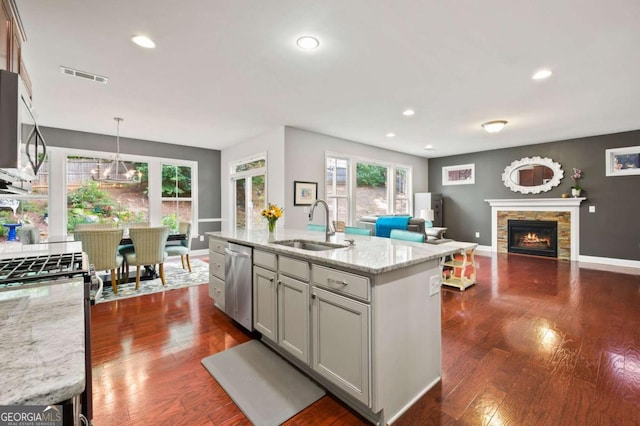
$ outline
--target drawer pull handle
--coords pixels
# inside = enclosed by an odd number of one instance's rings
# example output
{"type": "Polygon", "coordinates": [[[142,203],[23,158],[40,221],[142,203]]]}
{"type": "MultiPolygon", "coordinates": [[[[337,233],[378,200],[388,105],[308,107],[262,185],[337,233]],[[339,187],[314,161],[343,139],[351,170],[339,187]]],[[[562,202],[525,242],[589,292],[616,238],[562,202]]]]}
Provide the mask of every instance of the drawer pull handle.
{"type": "Polygon", "coordinates": [[[331,278],[328,278],[329,285],[330,284],[338,284],[343,285],[345,286],[349,284],[347,282],[343,280],[339,281],[335,279],[331,278]]]}

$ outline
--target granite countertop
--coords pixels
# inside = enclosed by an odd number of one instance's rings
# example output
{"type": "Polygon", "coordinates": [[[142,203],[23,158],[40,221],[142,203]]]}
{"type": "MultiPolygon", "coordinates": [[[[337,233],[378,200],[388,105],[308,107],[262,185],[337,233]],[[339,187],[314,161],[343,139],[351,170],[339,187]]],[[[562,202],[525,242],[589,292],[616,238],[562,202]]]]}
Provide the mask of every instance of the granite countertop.
{"type": "Polygon", "coordinates": [[[61,402],[83,392],[85,387],[84,312],[84,290],[83,277],[74,279],[53,281],[46,284],[34,284],[0,290],[0,376],[2,384],[0,388],[0,405],[43,405],[61,402]]]}
{"type": "Polygon", "coordinates": [[[270,236],[267,230],[257,230],[253,231],[237,230],[214,232],[208,232],[207,235],[227,241],[305,258],[316,262],[346,268],[371,274],[378,274],[395,270],[437,259],[449,254],[455,253],[459,250],[453,243],[434,244],[409,242],[384,238],[338,233],[330,238],[330,242],[347,245],[344,238],[356,240],[354,246],[324,251],[310,251],[276,244],[272,241],[299,239],[318,241],[325,241],[325,234],[321,232],[278,228],[274,236],[270,236]]]}

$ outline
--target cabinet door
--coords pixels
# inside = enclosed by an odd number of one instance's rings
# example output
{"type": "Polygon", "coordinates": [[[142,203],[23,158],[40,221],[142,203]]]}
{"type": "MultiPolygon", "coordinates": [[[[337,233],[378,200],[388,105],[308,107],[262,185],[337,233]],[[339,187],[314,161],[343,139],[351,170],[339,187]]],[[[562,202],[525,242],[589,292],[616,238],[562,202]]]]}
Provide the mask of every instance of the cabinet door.
{"type": "Polygon", "coordinates": [[[363,403],[370,407],[370,366],[369,305],[348,298],[313,286],[312,291],[312,329],[313,351],[312,368],[320,374],[363,403]]]}
{"type": "Polygon", "coordinates": [[[213,275],[209,275],[209,296],[214,299],[215,305],[224,311],[225,307],[225,282],[221,280],[217,277],[213,275]]]}
{"type": "Polygon", "coordinates": [[[277,314],[276,273],[259,267],[253,266],[253,287],[254,295],[253,306],[254,328],[264,336],[275,342],[277,338],[276,328],[277,324],[277,314]]]}
{"type": "Polygon", "coordinates": [[[283,275],[279,275],[278,287],[277,291],[278,295],[278,344],[285,350],[302,361],[308,364],[309,360],[309,303],[308,284],[283,275]]]}
{"type": "Polygon", "coordinates": [[[10,42],[11,38],[10,34],[11,28],[11,20],[9,12],[7,7],[4,1],[0,0],[0,69],[4,70],[8,70],[10,66],[9,61],[10,42]]]}

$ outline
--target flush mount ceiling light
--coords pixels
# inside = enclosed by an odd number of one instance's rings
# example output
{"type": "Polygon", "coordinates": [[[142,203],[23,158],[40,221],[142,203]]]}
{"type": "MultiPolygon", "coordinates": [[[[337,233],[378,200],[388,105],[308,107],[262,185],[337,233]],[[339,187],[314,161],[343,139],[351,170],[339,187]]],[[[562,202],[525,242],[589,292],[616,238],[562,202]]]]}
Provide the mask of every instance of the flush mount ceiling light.
{"type": "Polygon", "coordinates": [[[318,39],[312,36],[302,36],[297,39],[296,43],[299,48],[306,50],[310,50],[318,48],[320,43],[318,39]]]}
{"type": "Polygon", "coordinates": [[[130,170],[120,156],[120,147],[119,130],[120,124],[123,120],[122,118],[116,117],[114,119],[117,123],[116,146],[116,155],[113,161],[105,162],[106,163],[99,162],[97,168],[91,171],[93,180],[101,183],[110,184],[117,186],[135,184],[140,183],[141,174],[135,170],[130,170]]]}
{"type": "Polygon", "coordinates": [[[543,69],[538,71],[532,76],[532,79],[536,80],[540,80],[545,79],[551,76],[553,72],[547,69],[543,69]]]}
{"type": "Polygon", "coordinates": [[[432,144],[428,144],[426,145],[425,145],[424,149],[429,151],[434,150],[434,146],[432,144]]]}
{"type": "Polygon", "coordinates": [[[413,116],[415,113],[415,111],[411,109],[407,109],[401,113],[405,116],[413,116]]]}
{"type": "Polygon", "coordinates": [[[386,134],[386,137],[391,138],[392,138],[396,136],[395,133],[390,132],[386,134]]]}
{"type": "Polygon", "coordinates": [[[145,36],[141,35],[136,35],[138,36],[133,36],[131,40],[136,44],[141,47],[151,49],[151,48],[155,48],[155,43],[149,38],[145,36]]]}
{"type": "Polygon", "coordinates": [[[504,120],[496,120],[492,121],[486,122],[481,125],[484,129],[486,131],[489,133],[495,133],[499,132],[505,127],[508,122],[504,120]]]}

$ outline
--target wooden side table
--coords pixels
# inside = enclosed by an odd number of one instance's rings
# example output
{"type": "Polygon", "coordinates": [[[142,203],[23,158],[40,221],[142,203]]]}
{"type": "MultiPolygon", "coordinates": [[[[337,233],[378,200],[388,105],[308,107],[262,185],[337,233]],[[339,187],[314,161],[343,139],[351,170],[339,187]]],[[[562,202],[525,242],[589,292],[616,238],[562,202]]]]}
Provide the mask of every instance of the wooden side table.
{"type": "Polygon", "coordinates": [[[474,256],[478,244],[474,243],[451,241],[441,245],[455,248],[459,251],[451,255],[446,256],[441,259],[442,277],[442,284],[445,285],[458,288],[463,291],[468,287],[476,283],[476,269],[474,256]]]}

